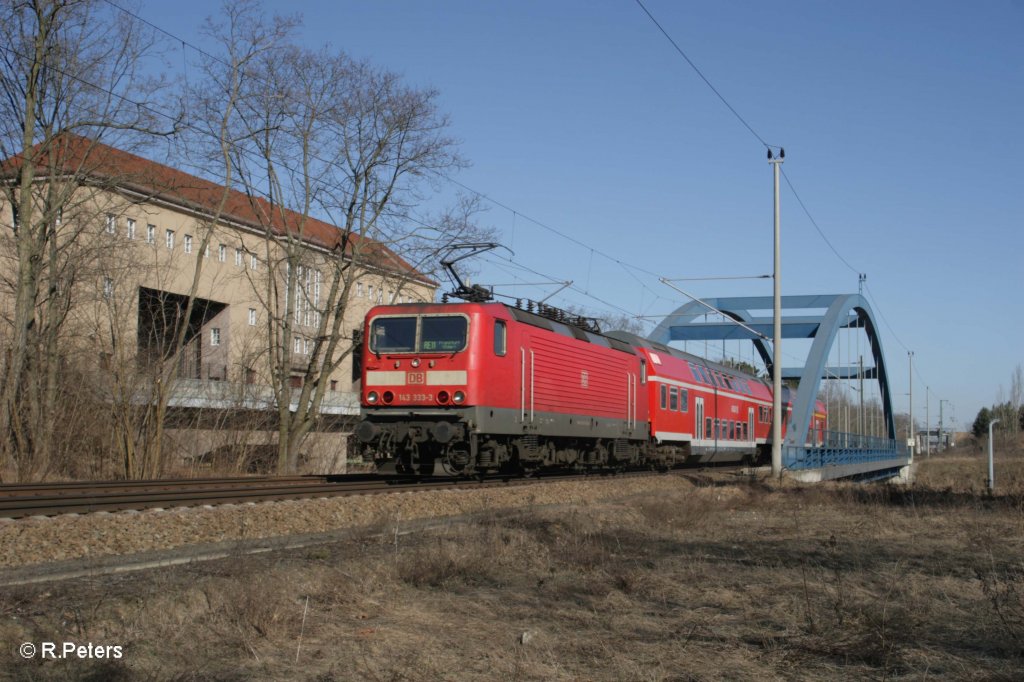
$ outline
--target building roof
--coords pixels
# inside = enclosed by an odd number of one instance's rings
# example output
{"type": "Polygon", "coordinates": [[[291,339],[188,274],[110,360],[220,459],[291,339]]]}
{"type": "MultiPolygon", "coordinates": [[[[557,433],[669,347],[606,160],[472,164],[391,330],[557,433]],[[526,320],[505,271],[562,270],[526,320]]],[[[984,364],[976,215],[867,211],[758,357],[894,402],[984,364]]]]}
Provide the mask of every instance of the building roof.
{"type": "MultiPolygon", "coordinates": [[[[241,224],[259,231],[271,230],[276,235],[291,234],[312,245],[329,250],[341,248],[350,256],[358,250],[360,259],[368,265],[402,274],[432,286],[437,284],[383,244],[355,233],[347,233],[340,227],[286,208],[276,207],[263,198],[225,187],[183,171],[81,136],[65,133],[52,139],[46,148],[41,143],[33,148],[38,176],[43,177],[50,173],[63,176],[74,175],[95,181],[101,180],[116,188],[134,192],[212,217],[221,203],[220,219],[241,224]],[[56,158],[54,164],[50,163],[52,151],[56,158]]],[[[23,156],[17,155],[0,162],[0,177],[11,177],[21,166],[23,156]]]]}

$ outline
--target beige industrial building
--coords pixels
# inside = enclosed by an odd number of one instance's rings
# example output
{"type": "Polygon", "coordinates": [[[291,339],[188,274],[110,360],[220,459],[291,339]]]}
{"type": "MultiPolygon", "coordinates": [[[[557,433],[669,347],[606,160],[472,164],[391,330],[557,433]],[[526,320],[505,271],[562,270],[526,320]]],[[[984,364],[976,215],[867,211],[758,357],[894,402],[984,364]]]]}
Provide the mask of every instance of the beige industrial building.
{"type": "MultiPolygon", "coordinates": [[[[385,245],[342,229],[142,157],[79,138],[70,138],[59,161],[36,180],[37,205],[45,202],[47,184],[73,176],[76,187],[58,192],[62,203],[53,218],[64,258],[74,262],[63,345],[79,362],[94,363],[99,373],[128,368],[143,378],[148,361],[166,359],[171,349],[178,350],[171,402],[179,427],[168,432],[172,447],[184,457],[197,456],[239,436],[240,422],[231,415],[273,413],[278,408],[270,377],[286,362],[293,391],[299,391],[311,361],[318,367],[329,336],[340,337],[336,357],[351,345],[368,309],[377,303],[433,300],[436,285],[385,245]],[[185,347],[177,348],[174,342],[181,325],[187,326],[185,347]],[[194,286],[194,305],[187,321],[182,315],[194,286]],[[339,324],[333,325],[334,311],[343,310],[339,324]]],[[[314,372],[326,389],[321,408],[325,426],[310,437],[310,448],[330,451],[316,456],[324,468],[338,470],[345,432],[359,409],[351,354],[330,372],[314,372]]],[[[16,255],[12,229],[5,229],[0,240],[0,324],[10,324],[16,255]]],[[[14,228],[19,220],[10,202],[0,202],[0,222],[14,228]]],[[[274,437],[272,426],[244,437],[265,442],[274,437]]]]}

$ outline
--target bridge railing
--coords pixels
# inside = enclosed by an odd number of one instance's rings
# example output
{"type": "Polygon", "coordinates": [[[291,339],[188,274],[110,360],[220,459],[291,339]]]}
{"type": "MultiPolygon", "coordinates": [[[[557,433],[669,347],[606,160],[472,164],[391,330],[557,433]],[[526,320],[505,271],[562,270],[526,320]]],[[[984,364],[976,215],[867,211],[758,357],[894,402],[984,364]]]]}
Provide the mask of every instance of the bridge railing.
{"type": "Polygon", "coordinates": [[[908,454],[905,446],[899,441],[886,438],[861,434],[832,431],[826,431],[820,438],[801,446],[783,445],[783,465],[790,469],[805,469],[907,458],[908,454]]]}

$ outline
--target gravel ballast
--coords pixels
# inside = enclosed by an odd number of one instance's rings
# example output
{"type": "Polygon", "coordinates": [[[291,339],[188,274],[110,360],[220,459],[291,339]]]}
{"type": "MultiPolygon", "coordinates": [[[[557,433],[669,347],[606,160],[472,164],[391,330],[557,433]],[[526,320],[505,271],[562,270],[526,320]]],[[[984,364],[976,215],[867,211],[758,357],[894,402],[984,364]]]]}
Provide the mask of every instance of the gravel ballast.
{"type": "Polygon", "coordinates": [[[397,526],[406,521],[456,516],[526,506],[560,504],[584,505],[589,501],[627,496],[646,491],[693,486],[677,475],[657,477],[611,478],[588,481],[545,482],[539,485],[394,493],[208,507],[177,508],[139,512],[101,513],[25,519],[0,523],[0,568],[12,568],[53,562],[130,555],[197,545],[320,533],[383,524],[397,526]]]}

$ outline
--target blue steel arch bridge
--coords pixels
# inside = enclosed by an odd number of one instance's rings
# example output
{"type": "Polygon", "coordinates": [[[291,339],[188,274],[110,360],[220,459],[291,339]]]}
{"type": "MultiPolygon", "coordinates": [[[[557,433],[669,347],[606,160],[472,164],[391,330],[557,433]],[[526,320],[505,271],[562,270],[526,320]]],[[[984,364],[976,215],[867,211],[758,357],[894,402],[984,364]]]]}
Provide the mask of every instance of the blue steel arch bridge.
{"type": "MultiPolygon", "coordinates": [[[[806,480],[849,478],[876,480],[907,477],[913,454],[903,442],[897,440],[889,378],[873,312],[866,299],[860,294],[782,296],[782,338],[811,340],[810,350],[802,367],[782,368],[783,380],[798,382],[791,402],[782,446],[783,470],[796,477],[806,480]],[[852,380],[877,380],[882,417],[879,433],[874,435],[833,430],[831,422],[822,439],[809,434],[821,381],[852,380]],[[867,337],[872,364],[829,366],[830,355],[839,333],[845,329],[862,330],[867,337]]],[[[662,320],[648,338],[659,343],[702,341],[750,340],[771,376],[777,358],[768,340],[773,334],[772,296],[712,298],[687,303],[662,320]],[[706,322],[709,307],[732,319],[706,322]],[[768,311],[767,315],[755,315],[755,311],[768,311]]]]}

